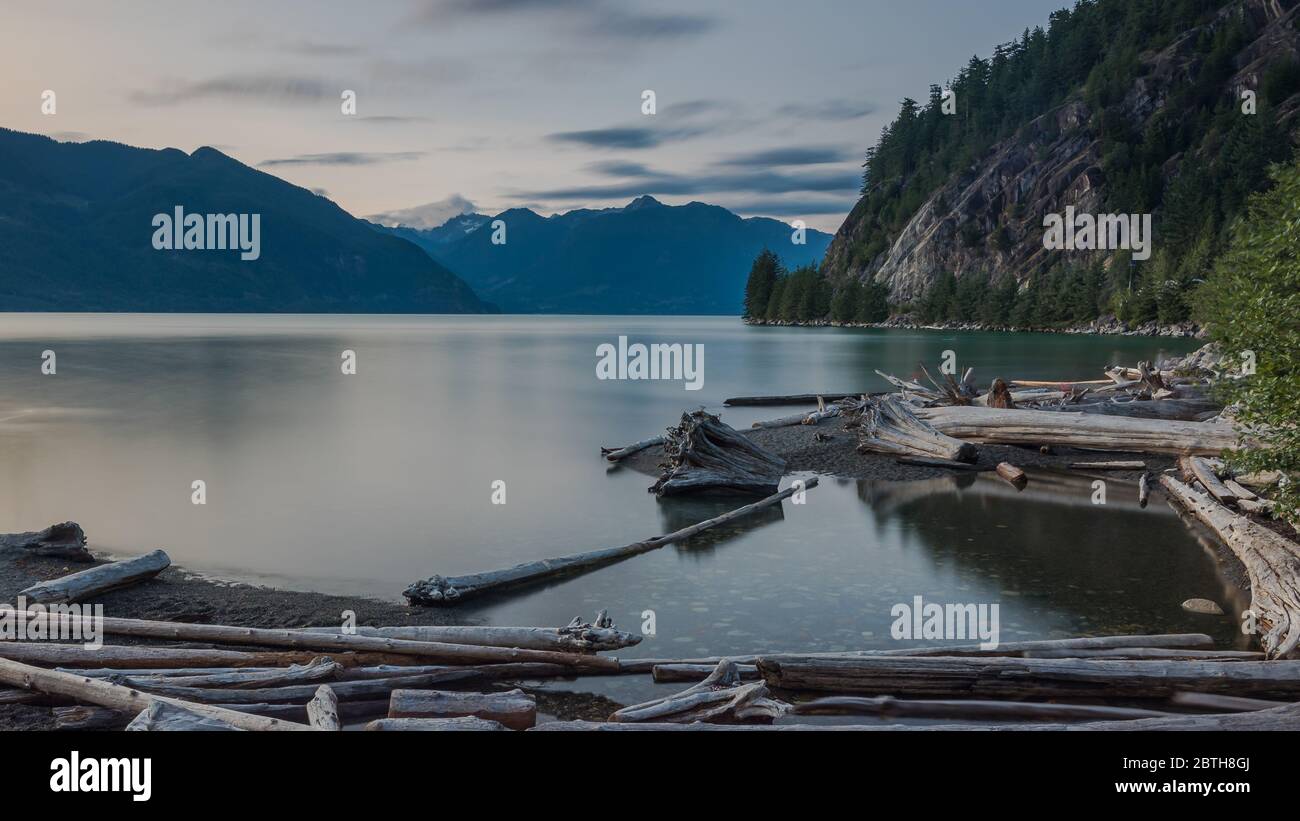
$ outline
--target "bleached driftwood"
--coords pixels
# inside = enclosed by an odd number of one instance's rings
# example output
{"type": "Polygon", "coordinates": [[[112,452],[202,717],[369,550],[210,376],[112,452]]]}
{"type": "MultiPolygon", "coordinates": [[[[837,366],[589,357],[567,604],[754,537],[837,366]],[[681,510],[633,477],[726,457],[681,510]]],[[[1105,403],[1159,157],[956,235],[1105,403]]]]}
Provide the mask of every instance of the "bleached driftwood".
{"type": "Polygon", "coordinates": [[[470,717],[497,722],[506,727],[517,730],[528,729],[536,724],[536,704],[534,698],[518,689],[505,692],[485,693],[400,689],[392,692],[388,717],[392,719],[442,719],[470,717]]]}
{"type": "Polygon", "coordinates": [[[199,713],[174,703],[159,701],[155,701],[137,715],[126,727],[126,731],[179,731],[184,732],[207,731],[237,731],[241,729],[222,719],[199,713]]]}
{"type": "MultiPolygon", "coordinates": [[[[322,651],[367,651],[386,654],[416,656],[427,660],[462,664],[481,663],[532,662],[557,664],[580,668],[617,669],[617,659],[592,655],[404,640],[365,636],[307,632],[299,630],[254,628],[106,617],[93,621],[105,634],[258,646],[271,646],[322,651]]],[[[67,614],[29,613],[27,619],[59,619],[69,624],[85,617],[67,614]]]]}
{"type": "Polygon", "coordinates": [[[40,531],[9,534],[0,534],[0,550],[21,550],[31,555],[53,557],[80,562],[90,562],[94,560],[86,545],[86,537],[80,525],[75,522],[68,521],[50,526],[40,531]]]}
{"type": "Polygon", "coordinates": [[[1270,658],[1291,657],[1300,653],[1300,550],[1286,538],[1229,509],[1209,496],[1166,474],[1159,479],[1172,500],[1216,533],[1246,567],[1251,589],[1251,610],[1260,628],[1259,638],[1261,646],[1270,658]]]}
{"type": "Polygon", "coordinates": [[[1074,696],[1130,698],[1166,698],[1179,690],[1300,699],[1300,661],[1219,661],[997,658],[913,657],[864,656],[855,658],[787,657],[758,659],[757,666],[770,687],[783,690],[806,690],[881,695],[902,693],[919,696],[967,696],[1055,698],[1074,696]]]}
{"type": "Polygon", "coordinates": [[[702,410],[683,414],[679,424],[667,431],[664,449],[667,458],[661,476],[649,490],[661,496],[701,491],[715,491],[758,494],[775,492],[786,467],[785,460],[742,435],[716,417],[702,410]]]}
{"type": "MultiPolygon", "coordinates": [[[[657,683],[663,683],[706,680],[716,669],[717,664],[685,664],[657,664],[653,666],[651,671],[653,680],[657,683]]],[[[754,681],[760,678],[757,668],[754,664],[736,664],[737,672],[740,681],[754,681]]]]}
{"type": "Polygon", "coordinates": [[[973,407],[915,408],[915,415],[941,433],[963,440],[995,444],[1054,445],[1081,447],[1107,451],[1164,453],[1171,454],[1211,454],[1238,447],[1238,434],[1230,424],[1216,423],[1135,419],[1091,414],[1030,410],[1007,410],[973,407]]]}
{"type": "Polygon", "coordinates": [[[906,700],[885,695],[872,697],[828,697],[792,705],[790,715],[873,715],[883,717],[948,718],[963,719],[1058,719],[1087,721],[1108,720],[1126,720],[1170,716],[1169,712],[1138,708],[1030,702],[975,700],[906,700]]]}
{"type": "Polygon", "coordinates": [[[395,719],[379,719],[368,723],[364,729],[368,731],[416,732],[461,731],[508,731],[506,727],[498,722],[474,717],[462,717],[458,718],[426,719],[411,718],[395,719]]]}
{"type": "MultiPolygon", "coordinates": [[[[499,591],[549,578],[558,577],[599,567],[683,540],[705,530],[746,516],[781,502],[801,490],[801,486],[793,485],[785,490],[759,501],[666,535],[619,547],[525,563],[505,570],[455,577],[434,576],[411,585],[403,594],[412,604],[431,605],[448,605],[470,596],[499,591]]],[[[802,490],[814,488],[819,483],[816,476],[802,481],[802,490]]]]}
{"type": "Polygon", "coordinates": [[[833,402],[841,399],[859,397],[867,392],[861,391],[848,393],[839,392],[767,396],[736,397],[724,399],[723,406],[754,406],[777,405],[800,405],[816,403],[820,398],[828,402],[833,402]]]}
{"type": "Polygon", "coordinates": [[[744,684],[737,666],[732,660],[724,659],[703,681],[677,694],[620,709],[611,716],[611,722],[637,722],[660,721],[675,723],[771,720],[784,713],[790,705],[768,698],[768,686],[761,681],[744,684]]]}
{"type": "Polygon", "coordinates": [[[1144,471],[1139,480],[1139,484],[1138,501],[1139,507],[1145,509],[1148,503],[1150,488],[1150,473],[1144,471]]]}
{"type": "MultiPolygon", "coordinates": [[[[378,627],[356,626],[356,634],[419,641],[433,641],[457,644],[545,650],[574,653],[589,653],[626,648],[641,643],[642,636],[616,629],[607,611],[601,610],[593,622],[586,622],[577,616],[566,626],[558,628],[493,626],[412,626],[378,627]]],[[[342,627],[306,628],[312,632],[343,633],[342,627]]]]}
{"type": "MultiPolygon", "coordinates": [[[[219,667],[275,667],[309,663],[320,654],[304,651],[276,651],[252,652],[198,648],[155,647],[135,645],[107,645],[97,648],[89,648],[79,644],[58,644],[47,642],[22,642],[0,641],[0,658],[65,667],[89,667],[112,666],[123,668],[166,669],[183,665],[196,668],[219,667]]],[[[353,660],[350,653],[331,655],[335,661],[353,660]]]]}
{"type": "Polygon", "coordinates": [[[662,435],[642,440],[627,446],[616,448],[601,447],[602,454],[608,461],[616,462],[641,451],[655,446],[664,444],[666,438],[662,435]]]}
{"type": "Polygon", "coordinates": [[[83,601],[111,590],[131,585],[154,577],[170,565],[170,559],[164,550],[159,549],[138,557],[105,564],[33,585],[18,593],[32,603],[71,603],[83,601]]]}
{"type": "MultiPolygon", "coordinates": [[[[273,668],[265,670],[215,673],[204,673],[194,672],[189,675],[167,675],[149,674],[129,676],[131,680],[143,686],[152,685],[164,685],[177,687],[255,689],[284,686],[337,679],[343,669],[342,665],[326,657],[319,657],[304,665],[292,665],[286,668],[273,668]]],[[[129,674],[117,671],[111,675],[124,676],[129,674]]]]}
{"type": "MultiPolygon", "coordinates": [[[[858,452],[876,452],[913,457],[928,457],[968,463],[976,461],[979,452],[975,446],[939,432],[920,418],[915,409],[893,396],[871,399],[862,411],[858,452]]],[[[975,410],[962,407],[962,411],[975,410]]]]}
{"type": "Polygon", "coordinates": [[[321,685],[306,706],[306,711],[310,725],[318,730],[327,731],[338,731],[342,729],[342,724],[339,717],[337,696],[329,685],[321,685]]]}
{"type": "Polygon", "coordinates": [[[106,681],[43,669],[7,659],[0,659],[0,682],[48,694],[67,697],[78,703],[96,705],[132,714],[138,714],[157,702],[168,702],[206,717],[218,719],[244,730],[310,730],[308,726],[249,714],[214,706],[154,695],[106,681]]]}

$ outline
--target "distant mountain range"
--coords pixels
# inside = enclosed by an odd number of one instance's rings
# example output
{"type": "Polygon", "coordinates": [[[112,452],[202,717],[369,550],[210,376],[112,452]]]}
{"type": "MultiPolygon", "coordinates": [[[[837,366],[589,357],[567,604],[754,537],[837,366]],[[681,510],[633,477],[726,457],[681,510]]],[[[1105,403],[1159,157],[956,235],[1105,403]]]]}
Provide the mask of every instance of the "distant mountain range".
{"type": "Polygon", "coordinates": [[[740,314],[744,285],[753,259],[764,248],[776,249],[789,267],[821,261],[832,236],[808,228],[803,245],[792,243],[793,227],[767,217],[744,219],[721,207],[696,202],[671,207],[645,195],[620,208],[575,210],[546,218],[528,209],[511,209],[496,215],[462,214],[433,230],[399,226],[384,229],[416,244],[467,281],[481,297],[512,313],[630,314],[740,314]],[[505,222],[505,244],[493,244],[493,221],[505,222]]]}
{"type": "Polygon", "coordinates": [[[0,311],[318,312],[455,313],[492,311],[465,282],[407,241],[379,232],[323,197],[242,164],[210,147],[187,154],[177,149],[151,150],[102,141],[68,143],[0,128],[0,311]],[[243,260],[238,250],[156,250],[156,215],[173,215],[177,206],[190,215],[261,215],[258,258],[243,260]]]}

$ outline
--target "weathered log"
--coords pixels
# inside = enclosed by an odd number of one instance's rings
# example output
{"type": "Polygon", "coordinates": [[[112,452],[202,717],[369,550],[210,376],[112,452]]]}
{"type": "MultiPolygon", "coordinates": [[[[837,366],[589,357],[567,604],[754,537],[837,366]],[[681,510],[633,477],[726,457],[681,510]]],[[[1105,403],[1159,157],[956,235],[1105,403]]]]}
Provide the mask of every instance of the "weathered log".
{"type": "MultiPolygon", "coordinates": [[[[594,622],[586,622],[577,616],[568,625],[558,628],[492,626],[439,626],[355,627],[356,634],[417,641],[432,641],[466,645],[508,647],[576,653],[589,653],[626,648],[641,643],[642,636],[617,630],[605,611],[598,613],[594,622]]],[[[343,633],[342,627],[306,628],[312,632],[343,633]]]]}
{"type": "MultiPolygon", "coordinates": [[[[90,648],[77,644],[59,644],[48,642],[16,642],[0,640],[0,658],[65,667],[98,667],[107,665],[145,669],[174,668],[178,665],[187,665],[195,668],[214,667],[275,667],[309,663],[320,654],[302,651],[252,652],[195,648],[107,645],[97,648],[90,648]]],[[[334,660],[346,665],[354,663],[349,652],[329,656],[334,660]]]]}
{"type": "Polygon", "coordinates": [[[786,468],[785,460],[742,435],[712,415],[702,410],[683,414],[679,425],[667,431],[664,449],[667,458],[660,477],[649,490],[661,496],[700,491],[715,491],[745,493],[774,493],[786,468]]]}
{"type": "Polygon", "coordinates": [[[841,399],[858,397],[868,392],[862,391],[847,393],[837,392],[787,395],[738,397],[724,399],[723,406],[758,406],[781,405],[800,405],[816,403],[820,398],[832,403],[841,399]]]}
{"type": "Polygon", "coordinates": [[[1046,380],[1024,380],[1017,379],[1010,380],[1010,384],[1019,387],[1061,388],[1067,390],[1077,387],[1089,387],[1104,386],[1113,384],[1113,380],[1109,379],[1097,380],[1062,380],[1058,381],[1046,380]]]}
{"type": "Polygon", "coordinates": [[[1138,499],[1139,507],[1145,509],[1148,503],[1150,488],[1150,473],[1144,471],[1139,480],[1139,486],[1138,499]]]}
{"type": "Polygon", "coordinates": [[[1036,408],[1048,412],[1059,412],[1063,411],[1140,419],[1179,421],[1197,421],[1209,413],[1216,413],[1222,408],[1217,402],[1205,397],[1196,398],[1149,400],[1133,399],[1122,401],[1107,399],[1101,401],[1083,402],[1036,408]]]}
{"type": "Polygon", "coordinates": [[[1101,721],[1070,723],[997,723],[989,724],[891,725],[758,724],[740,725],[713,724],[629,723],[578,721],[551,722],[539,725],[530,732],[616,731],[649,732],[679,731],[690,732],[942,732],[965,731],[1043,732],[1178,731],[1200,732],[1211,731],[1285,731],[1292,732],[1300,730],[1300,704],[1288,704],[1271,709],[1231,714],[1184,715],[1116,721],[1101,721]]]}
{"type": "Polygon", "coordinates": [[[1252,501],[1258,499],[1257,495],[1233,479],[1225,479],[1222,484],[1235,496],[1238,501],[1252,501]]]}
{"type": "Polygon", "coordinates": [[[321,685],[306,706],[306,710],[310,725],[318,730],[327,731],[338,731],[342,729],[342,725],[338,711],[338,699],[332,688],[328,685],[321,685]]]}
{"type": "Polygon", "coordinates": [[[1270,658],[1297,656],[1300,639],[1300,550],[1284,537],[1236,513],[1170,475],[1161,475],[1161,482],[1172,500],[1215,532],[1246,568],[1251,588],[1251,610],[1262,631],[1259,636],[1260,644],[1270,658]]]}
{"type": "MultiPolygon", "coordinates": [[[[666,683],[692,681],[702,681],[706,679],[716,670],[717,664],[655,664],[651,670],[653,680],[657,683],[666,683]]],[[[737,673],[740,681],[754,681],[760,678],[757,668],[754,664],[737,664],[737,673]]]]}
{"type": "Polygon", "coordinates": [[[388,718],[441,719],[470,717],[497,722],[506,727],[517,730],[528,729],[536,724],[536,704],[534,698],[517,689],[506,692],[481,693],[423,690],[397,689],[391,694],[388,718]]]}
{"type": "Polygon", "coordinates": [[[508,731],[507,727],[498,722],[474,717],[462,717],[458,718],[428,719],[411,718],[395,719],[388,718],[371,721],[365,727],[365,731],[423,732],[446,731],[508,731]]]}
{"type": "Polygon", "coordinates": [[[817,487],[818,477],[811,477],[785,490],[759,501],[666,535],[619,547],[525,563],[505,570],[455,577],[434,576],[411,585],[403,594],[412,604],[436,606],[454,604],[464,598],[489,592],[495,592],[541,580],[593,569],[681,541],[707,529],[741,518],[781,502],[798,492],[817,487]]]}
{"type": "Polygon", "coordinates": [[[0,682],[53,695],[69,697],[79,703],[96,705],[137,715],[156,702],[169,702],[202,715],[224,721],[240,729],[253,730],[310,730],[308,726],[248,714],[213,706],[153,695],[106,681],[43,669],[7,659],[0,659],[0,682]]]}
{"type": "Polygon", "coordinates": [[[1037,446],[1044,444],[1083,447],[1106,451],[1182,454],[1210,454],[1238,447],[1238,434],[1230,424],[1136,419],[1091,414],[1030,410],[1007,410],[973,407],[915,408],[915,415],[943,434],[960,439],[993,444],[1017,444],[1037,446]]]}
{"type": "Polygon", "coordinates": [[[1019,490],[1024,488],[1027,484],[1028,480],[1024,471],[1018,467],[1007,462],[1000,462],[996,467],[996,473],[1005,480],[1019,490]]]}
{"type": "Polygon", "coordinates": [[[1221,483],[1214,471],[1206,460],[1196,457],[1183,457],[1178,460],[1178,464],[1185,480],[1190,481],[1194,479],[1212,496],[1220,503],[1226,505],[1236,504],[1237,499],[1236,495],[1221,483]]]}
{"type": "Polygon", "coordinates": [[[769,699],[767,686],[761,681],[744,684],[737,666],[732,660],[723,659],[708,676],[699,683],[677,694],[620,709],[611,716],[611,722],[626,722],[664,721],[678,723],[744,720],[749,717],[775,718],[786,710],[788,705],[769,699]],[[757,708],[757,715],[751,712],[751,708],[757,708]]]}
{"type": "Polygon", "coordinates": [[[209,715],[205,715],[174,703],[155,701],[137,715],[126,727],[126,731],[180,731],[184,732],[207,731],[242,731],[228,721],[209,715]]]}
{"type": "MultiPolygon", "coordinates": [[[[879,452],[906,456],[935,457],[951,461],[975,462],[979,451],[972,445],[941,433],[918,417],[913,408],[892,395],[870,400],[862,415],[860,434],[859,452],[879,452]]],[[[962,411],[973,410],[962,407],[962,411]]]]}
{"type": "Polygon", "coordinates": [[[1265,514],[1272,511],[1274,504],[1271,500],[1252,500],[1239,498],[1236,503],[1240,509],[1248,513],[1254,513],[1265,514]]]}
{"type": "Polygon", "coordinates": [[[32,585],[18,594],[33,603],[71,603],[83,601],[108,591],[131,585],[154,577],[170,565],[170,559],[164,550],[159,549],[138,557],[105,564],[65,576],[32,585]]]}
{"type": "Polygon", "coordinates": [[[1057,719],[1090,721],[1103,720],[1128,720],[1175,715],[1169,712],[1138,708],[1030,702],[974,700],[904,700],[885,695],[873,697],[830,697],[794,704],[789,713],[793,715],[874,715],[885,717],[947,718],[966,719],[1057,719]]]}
{"type": "Polygon", "coordinates": [[[1282,706],[1286,706],[1287,702],[1194,692],[1177,692],[1171,697],[1170,703],[1178,706],[1204,709],[1222,713],[1258,711],[1282,706]]]}
{"type": "Polygon", "coordinates": [[[642,440],[627,446],[616,448],[601,447],[602,454],[608,461],[616,462],[641,451],[659,445],[663,445],[666,441],[664,435],[660,435],[642,440]]]}
{"type": "MultiPolygon", "coordinates": [[[[95,621],[105,634],[258,646],[272,646],[323,651],[337,650],[342,651],[353,650],[412,656],[451,663],[484,663],[531,662],[558,664],[582,668],[617,669],[617,659],[591,655],[406,640],[377,637],[306,632],[301,630],[254,628],[105,617],[95,621]]],[[[68,625],[83,617],[67,614],[29,613],[28,618],[60,619],[68,625]]]]}
{"type": "Polygon", "coordinates": [[[62,707],[55,707],[52,711],[56,730],[67,731],[100,730],[122,730],[130,723],[131,717],[115,710],[101,707],[77,705],[62,707]]]}
{"type": "Polygon", "coordinates": [[[915,657],[799,658],[760,658],[756,664],[770,687],[775,689],[825,691],[879,695],[901,693],[930,696],[970,696],[1055,698],[1073,696],[1135,698],[1166,698],[1179,690],[1265,696],[1300,697],[1300,661],[1235,662],[1073,659],[915,657]]]}
{"type": "Polygon", "coordinates": [[[1029,650],[1022,653],[1022,658],[1041,658],[1046,659],[1079,658],[1151,659],[1174,659],[1232,661],[1264,661],[1266,656],[1261,652],[1253,651],[1219,650],[1195,650],[1193,649],[1121,647],[1117,648],[1073,650],[1029,650]]]}
{"type": "Polygon", "coordinates": [[[1070,462],[1067,467],[1076,470],[1124,470],[1128,471],[1145,470],[1146,462],[1137,460],[1121,461],[1083,462],[1070,462]]]}
{"type": "Polygon", "coordinates": [[[142,686],[151,685],[163,685],[177,687],[251,689],[258,689],[338,679],[343,666],[326,657],[319,657],[304,665],[293,665],[287,668],[274,668],[267,670],[226,672],[222,673],[199,673],[188,675],[161,675],[155,674],[131,675],[118,671],[110,675],[128,677],[142,686]]]}
{"type": "Polygon", "coordinates": [[[53,557],[80,562],[93,562],[94,558],[86,547],[86,538],[83,530],[77,523],[69,521],[49,526],[42,531],[7,534],[0,534],[0,550],[22,550],[31,555],[53,557]]]}
{"type": "Polygon", "coordinates": [[[686,659],[625,659],[620,661],[620,672],[624,674],[642,674],[652,672],[656,665],[707,665],[712,668],[725,659],[729,659],[739,665],[756,663],[759,658],[807,657],[850,658],[883,656],[892,657],[902,656],[1017,657],[1032,650],[1077,650],[1117,648],[1138,648],[1205,649],[1214,647],[1213,639],[1207,634],[1158,634],[1154,635],[1124,635],[1010,642],[1000,642],[996,648],[986,648],[978,644],[839,652],[779,654],[769,653],[686,659]]]}

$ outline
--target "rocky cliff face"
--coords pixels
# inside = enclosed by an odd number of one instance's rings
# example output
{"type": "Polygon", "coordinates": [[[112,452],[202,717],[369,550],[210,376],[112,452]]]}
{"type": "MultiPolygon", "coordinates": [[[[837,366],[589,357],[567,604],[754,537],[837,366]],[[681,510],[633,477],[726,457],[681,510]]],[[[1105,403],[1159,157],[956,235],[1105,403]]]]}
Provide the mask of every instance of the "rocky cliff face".
{"type": "MultiPolygon", "coordinates": [[[[941,273],[1012,275],[1021,283],[1035,271],[1055,261],[1043,245],[1043,216],[1073,205],[1077,212],[1098,213],[1106,210],[1107,180],[1102,168],[1102,146],[1093,111],[1077,96],[1019,129],[1015,135],[992,146],[976,163],[938,188],[911,217],[884,250],[865,264],[853,262],[853,250],[861,246],[871,225],[862,200],[847,218],[827,250],[825,270],[833,282],[871,278],[889,284],[892,303],[901,304],[918,298],[941,273]]],[[[1280,59],[1300,57],[1300,7],[1292,0],[1243,0],[1229,5],[1208,24],[1190,30],[1161,50],[1141,54],[1143,71],[1119,106],[1133,129],[1140,133],[1166,106],[1166,90],[1193,74],[1201,57],[1194,47],[1204,31],[1224,24],[1235,14],[1246,14],[1263,28],[1236,56],[1233,75],[1220,92],[1239,100],[1242,89],[1260,89],[1262,71],[1280,59]]],[[[1291,124],[1300,105],[1299,94],[1276,107],[1280,121],[1291,124]]],[[[1176,155],[1162,170],[1166,178],[1176,175],[1182,158],[1176,155]]]]}

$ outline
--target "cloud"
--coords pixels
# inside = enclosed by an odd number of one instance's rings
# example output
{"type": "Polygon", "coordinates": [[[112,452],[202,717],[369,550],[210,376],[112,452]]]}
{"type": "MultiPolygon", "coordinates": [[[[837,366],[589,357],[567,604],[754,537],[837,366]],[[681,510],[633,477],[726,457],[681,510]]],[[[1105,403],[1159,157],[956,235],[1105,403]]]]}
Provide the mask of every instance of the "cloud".
{"type": "Polygon", "coordinates": [[[781,106],[776,110],[779,116],[803,120],[844,121],[861,118],[878,111],[878,107],[873,103],[841,98],[811,102],[792,103],[781,106]]]}
{"type": "Polygon", "coordinates": [[[547,139],[556,142],[577,144],[592,148],[638,150],[653,148],[666,143],[682,141],[722,131],[721,126],[698,124],[689,126],[667,127],[637,126],[604,128],[554,133],[547,135],[547,139]]]}
{"type": "Polygon", "coordinates": [[[742,154],[719,163],[725,166],[756,167],[793,166],[839,163],[850,161],[854,156],[843,147],[823,146],[794,146],[763,150],[742,154]]]}
{"type": "Polygon", "coordinates": [[[425,156],[425,152],[335,152],[331,153],[318,153],[297,155],[293,157],[268,159],[260,163],[258,167],[290,166],[299,165],[319,165],[350,166],[371,165],[390,162],[413,160],[425,156]]]}
{"type": "Polygon", "coordinates": [[[435,228],[442,225],[450,219],[461,214],[476,212],[478,208],[473,202],[459,194],[453,194],[445,199],[405,209],[396,210],[370,215],[366,219],[387,226],[402,225],[420,229],[435,228]]]}
{"type": "Polygon", "coordinates": [[[444,26],[448,18],[479,19],[529,15],[540,15],[560,22],[575,34],[623,39],[664,40],[693,37],[716,29],[721,22],[715,17],[696,14],[645,12],[629,10],[632,0],[504,0],[444,0],[427,3],[417,18],[422,24],[444,26]]]}
{"type": "Polygon", "coordinates": [[[243,74],[222,76],[194,82],[172,82],[161,88],[150,91],[136,91],[129,94],[132,100],[140,104],[163,106],[203,100],[221,99],[239,101],[260,100],[273,102],[306,104],[338,96],[339,89],[314,78],[261,74],[243,74]]]}
{"type": "Polygon", "coordinates": [[[652,171],[641,166],[641,173],[631,175],[629,180],[617,183],[518,192],[512,198],[562,201],[603,200],[619,200],[644,194],[659,195],[708,195],[729,192],[768,194],[782,194],[794,192],[838,192],[855,198],[860,186],[860,176],[856,169],[849,171],[824,171],[791,173],[774,171],[753,171],[681,175],[652,171]]]}

